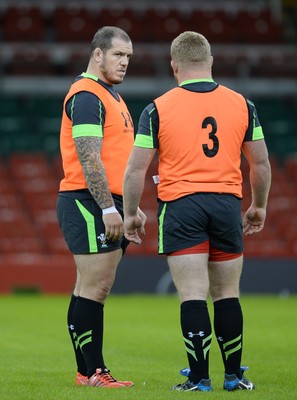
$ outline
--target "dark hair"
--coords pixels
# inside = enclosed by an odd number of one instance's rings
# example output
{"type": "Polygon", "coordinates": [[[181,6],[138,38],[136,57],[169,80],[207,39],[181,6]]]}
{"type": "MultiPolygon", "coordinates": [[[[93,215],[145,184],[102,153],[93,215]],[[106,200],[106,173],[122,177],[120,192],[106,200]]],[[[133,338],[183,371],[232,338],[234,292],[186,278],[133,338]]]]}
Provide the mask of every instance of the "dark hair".
{"type": "Polygon", "coordinates": [[[127,42],[131,42],[131,40],[128,34],[120,28],[112,26],[106,26],[99,29],[94,36],[93,39],[91,43],[91,55],[95,49],[100,48],[104,53],[112,47],[112,41],[114,37],[119,38],[127,42]]]}

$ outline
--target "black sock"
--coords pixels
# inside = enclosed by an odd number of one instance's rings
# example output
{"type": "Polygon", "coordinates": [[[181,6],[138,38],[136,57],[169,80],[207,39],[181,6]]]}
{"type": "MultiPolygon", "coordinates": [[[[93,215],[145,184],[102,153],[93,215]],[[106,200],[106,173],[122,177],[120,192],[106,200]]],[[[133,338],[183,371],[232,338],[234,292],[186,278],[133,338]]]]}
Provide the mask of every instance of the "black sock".
{"type": "Polygon", "coordinates": [[[97,368],[105,369],[102,351],[103,341],[103,315],[104,305],[98,302],[84,298],[78,296],[74,310],[74,324],[77,337],[77,344],[81,349],[87,368],[87,373],[88,377],[92,376],[96,371],[97,368]]]}
{"type": "Polygon", "coordinates": [[[77,300],[77,296],[73,295],[72,295],[68,310],[67,318],[68,330],[73,345],[77,366],[77,371],[81,374],[85,376],[87,375],[87,368],[84,359],[83,355],[79,346],[77,346],[77,336],[75,330],[73,318],[73,311],[77,300]]]}
{"type": "Polygon", "coordinates": [[[193,383],[199,383],[200,379],[209,379],[209,352],[211,341],[211,324],[206,301],[198,300],[193,300],[189,301],[186,301],[181,304],[181,323],[182,331],[186,347],[189,364],[191,371],[189,378],[193,383]]]}
{"type": "Polygon", "coordinates": [[[229,299],[224,299],[214,302],[214,327],[224,364],[226,374],[236,374],[239,379],[242,375],[240,368],[242,352],[243,330],[243,317],[240,303],[238,298],[227,298],[229,299]]]}

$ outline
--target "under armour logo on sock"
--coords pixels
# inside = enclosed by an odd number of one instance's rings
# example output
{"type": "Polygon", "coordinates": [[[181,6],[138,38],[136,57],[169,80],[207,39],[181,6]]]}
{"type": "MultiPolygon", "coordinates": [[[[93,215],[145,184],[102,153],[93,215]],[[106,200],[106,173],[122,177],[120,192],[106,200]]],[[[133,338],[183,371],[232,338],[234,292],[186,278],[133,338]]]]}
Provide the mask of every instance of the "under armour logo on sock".
{"type": "Polygon", "coordinates": [[[190,338],[194,338],[192,337],[197,336],[204,337],[205,335],[204,331],[199,331],[198,333],[188,332],[188,337],[190,338]]]}

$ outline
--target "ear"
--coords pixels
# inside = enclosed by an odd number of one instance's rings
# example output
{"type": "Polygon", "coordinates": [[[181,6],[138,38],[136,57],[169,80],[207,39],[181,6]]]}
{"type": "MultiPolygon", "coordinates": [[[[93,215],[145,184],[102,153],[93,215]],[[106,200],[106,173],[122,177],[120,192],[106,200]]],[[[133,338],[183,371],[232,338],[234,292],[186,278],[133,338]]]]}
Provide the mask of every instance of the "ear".
{"type": "Polygon", "coordinates": [[[93,53],[93,57],[96,62],[101,62],[103,54],[102,50],[99,48],[95,48],[94,52],[93,53]]]}
{"type": "Polygon", "coordinates": [[[173,72],[175,75],[178,71],[178,65],[175,61],[171,60],[171,67],[173,71],[173,72]]]}
{"type": "Polygon", "coordinates": [[[212,67],[213,63],[213,56],[210,56],[210,67],[212,67]]]}

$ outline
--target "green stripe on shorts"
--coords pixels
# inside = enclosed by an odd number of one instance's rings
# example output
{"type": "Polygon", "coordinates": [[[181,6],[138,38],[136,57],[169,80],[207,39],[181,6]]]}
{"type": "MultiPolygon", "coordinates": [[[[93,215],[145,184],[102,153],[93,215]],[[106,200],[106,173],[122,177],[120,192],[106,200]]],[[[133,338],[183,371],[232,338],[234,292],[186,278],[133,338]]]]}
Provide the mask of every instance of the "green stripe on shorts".
{"type": "Polygon", "coordinates": [[[163,208],[159,218],[159,253],[163,253],[163,226],[166,209],[167,204],[166,202],[163,206],[163,208]]]}
{"type": "Polygon", "coordinates": [[[94,253],[98,252],[97,239],[96,237],[95,222],[94,216],[81,204],[79,200],[75,199],[75,201],[82,215],[85,220],[87,225],[87,229],[89,245],[89,249],[90,253],[94,253]]]}

